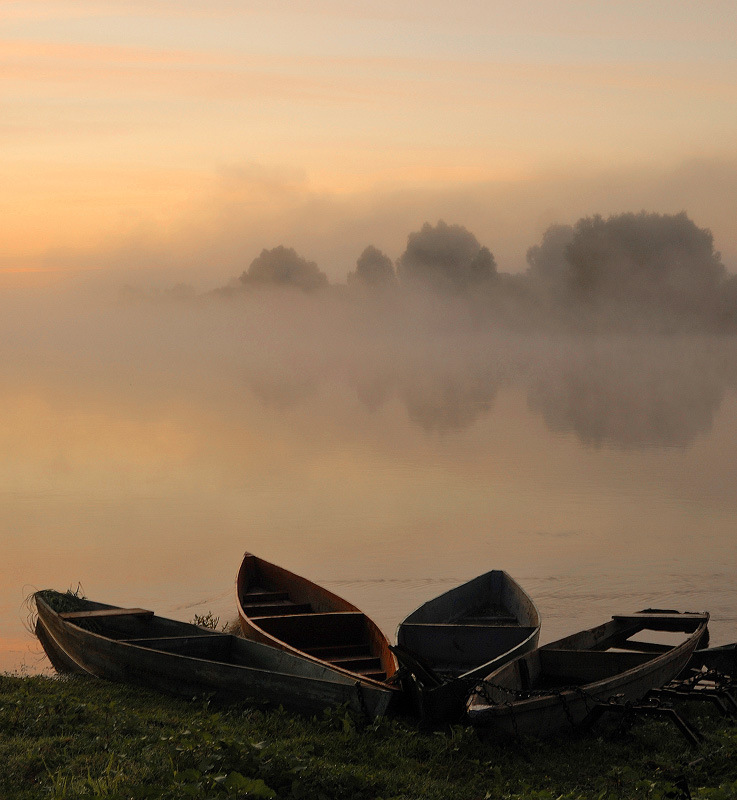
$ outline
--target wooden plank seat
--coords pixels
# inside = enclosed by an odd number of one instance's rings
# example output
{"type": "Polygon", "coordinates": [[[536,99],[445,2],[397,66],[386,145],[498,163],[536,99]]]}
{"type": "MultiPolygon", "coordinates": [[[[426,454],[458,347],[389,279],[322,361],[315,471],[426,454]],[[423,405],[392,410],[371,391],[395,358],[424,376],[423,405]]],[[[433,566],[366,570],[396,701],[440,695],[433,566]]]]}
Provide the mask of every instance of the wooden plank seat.
{"type": "Polygon", "coordinates": [[[312,612],[312,606],[308,603],[296,603],[292,601],[287,591],[276,590],[270,590],[260,586],[255,586],[241,596],[241,603],[244,611],[253,619],[271,616],[280,616],[292,614],[304,614],[312,612]]]}
{"type": "Polygon", "coordinates": [[[375,671],[381,667],[380,658],[369,656],[350,658],[331,658],[326,660],[330,663],[355,672],[375,671]]]}
{"type": "Polygon", "coordinates": [[[59,613],[59,617],[66,620],[78,620],[100,618],[122,617],[126,616],[145,617],[154,617],[154,611],[138,608],[131,608],[127,609],[121,608],[115,608],[113,609],[103,609],[82,611],[64,612],[59,613]]]}
{"type": "Polygon", "coordinates": [[[617,622],[628,623],[639,626],[640,630],[645,629],[649,630],[683,632],[691,632],[709,618],[708,614],[698,613],[689,614],[648,612],[641,612],[627,615],[613,615],[612,619],[617,622]]]}
{"type": "Polygon", "coordinates": [[[464,625],[504,626],[511,625],[519,625],[519,621],[516,616],[499,614],[481,614],[477,615],[471,615],[462,617],[455,621],[455,624],[464,625]]]}

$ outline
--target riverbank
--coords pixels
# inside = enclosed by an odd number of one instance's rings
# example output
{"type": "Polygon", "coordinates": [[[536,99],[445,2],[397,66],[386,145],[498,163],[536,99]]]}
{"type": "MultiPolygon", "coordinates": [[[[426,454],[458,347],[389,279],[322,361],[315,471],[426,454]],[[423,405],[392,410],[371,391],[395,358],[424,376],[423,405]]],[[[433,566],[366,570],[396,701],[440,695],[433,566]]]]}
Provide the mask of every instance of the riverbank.
{"type": "Polygon", "coordinates": [[[243,707],[216,709],[205,700],[182,701],[135,688],[80,677],[60,679],[0,675],[0,796],[8,800],[93,797],[116,798],[204,798],[231,797],[383,800],[488,800],[492,798],[550,800],[686,797],[674,787],[688,785],[693,799],[724,800],[737,797],[737,729],[703,706],[685,711],[706,737],[703,746],[692,750],[670,723],[638,721],[627,733],[604,728],[591,735],[501,746],[479,741],[473,730],[459,726],[443,732],[422,731],[414,723],[387,719],[368,725],[338,708],[310,720],[281,711],[243,707]]]}

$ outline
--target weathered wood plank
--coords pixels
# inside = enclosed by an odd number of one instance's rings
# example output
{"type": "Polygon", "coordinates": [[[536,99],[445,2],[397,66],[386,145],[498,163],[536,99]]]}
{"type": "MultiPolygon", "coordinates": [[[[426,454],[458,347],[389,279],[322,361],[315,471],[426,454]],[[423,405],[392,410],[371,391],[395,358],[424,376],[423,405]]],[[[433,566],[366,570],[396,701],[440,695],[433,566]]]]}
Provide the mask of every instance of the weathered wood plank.
{"type": "Polygon", "coordinates": [[[700,622],[709,619],[709,615],[704,612],[682,614],[674,613],[658,613],[638,612],[636,613],[621,615],[613,615],[612,619],[619,621],[629,622],[653,620],[687,621],[692,620],[696,622],[700,622]]]}
{"type": "Polygon", "coordinates": [[[120,608],[113,608],[111,609],[103,609],[83,611],[65,612],[58,613],[61,618],[67,620],[76,620],[96,618],[106,618],[127,616],[148,617],[153,617],[154,613],[153,611],[140,608],[132,608],[128,609],[120,608]]]}
{"type": "Polygon", "coordinates": [[[636,624],[642,629],[665,631],[686,632],[695,630],[700,624],[710,619],[707,613],[679,614],[638,612],[626,615],[615,615],[611,618],[616,622],[623,624],[636,624]]]}

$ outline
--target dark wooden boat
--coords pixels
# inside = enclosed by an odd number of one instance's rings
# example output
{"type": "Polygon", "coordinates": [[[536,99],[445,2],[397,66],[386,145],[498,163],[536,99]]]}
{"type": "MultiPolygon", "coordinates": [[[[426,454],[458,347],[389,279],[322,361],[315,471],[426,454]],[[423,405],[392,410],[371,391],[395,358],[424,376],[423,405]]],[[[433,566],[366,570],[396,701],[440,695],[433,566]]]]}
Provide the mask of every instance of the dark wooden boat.
{"type": "Polygon", "coordinates": [[[696,650],[693,655],[691,660],[688,665],[690,669],[700,669],[713,670],[732,677],[733,679],[737,678],[737,643],[729,644],[696,650]]]}
{"type": "Polygon", "coordinates": [[[398,647],[394,650],[400,662],[415,678],[415,696],[421,716],[429,720],[451,722],[460,719],[465,712],[466,699],[476,684],[493,670],[536,647],[540,629],[540,616],[532,600],[520,586],[504,571],[494,570],[465,583],[423,604],[400,623],[397,632],[398,647]]]}
{"type": "Polygon", "coordinates": [[[347,703],[358,712],[381,717],[388,709],[395,694],[384,688],[365,685],[306,658],[254,641],[154,615],[153,611],[137,608],[123,608],[74,598],[74,610],[59,611],[59,593],[40,592],[35,595],[37,614],[36,633],[51,662],[58,671],[84,673],[112,680],[136,683],[154,689],[189,697],[204,695],[225,702],[246,701],[285,707],[298,712],[318,713],[328,707],[347,703]]]}
{"type": "Polygon", "coordinates": [[[589,716],[595,705],[616,697],[619,702],[635,701],[672,680],[686,667],[707,629],[709,614],[651,610],[613,617],[610,622],[572,635],[536,649],[488,675],[468,701],[468,717],[473,724],[496,736],[529,736],[544,737],[581,724],[589,716]],[[664,631],[683,634],[676,646],[634,639],[644,631],[664,631]]]}
{"type": "Polygon", "coordinates": [[[241,564],[236,581],[237,604],[241,627],[245,636],[301,656],[361,683],[390,690],[400,696],[402,689],[389,681],[397,671],[397,663],[386,638],[377,625],[355,606],[313,582],[246,552],[241,564]]]}

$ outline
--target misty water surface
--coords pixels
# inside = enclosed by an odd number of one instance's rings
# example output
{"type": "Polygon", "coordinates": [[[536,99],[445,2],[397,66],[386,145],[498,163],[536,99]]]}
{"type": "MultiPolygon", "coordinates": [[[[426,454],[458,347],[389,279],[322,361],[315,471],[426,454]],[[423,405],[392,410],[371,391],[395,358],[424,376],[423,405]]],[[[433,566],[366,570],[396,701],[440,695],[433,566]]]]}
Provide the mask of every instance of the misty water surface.
{"type": "Polygon", "coordinates": [[[47,666],[25,624],[24,598],[34,589],[78,587],[94,600],[146,607],[186,621],[210,610],[224,621],[233,618],[233,584],[240,557],[246,549],[317,581],[363,607],[391,636],[400,619],[424,600],[490,568],[506,568],[529,590],[542,612],[544,641],[605,620],[610,614],[653,605],[713,612],[712,642],[737,639],[734,583],[737,510],[737,346],[730,336],[590,336],[497,330],[468,317],[462,307],[439,301],[402,307],[263,293],[256,299],[137,297],[71,292],[52,290],[7,290],[0,328],[0,477],[0,528],[4,557],[0,565],[0,668],[42,670],[47,666]]]}

